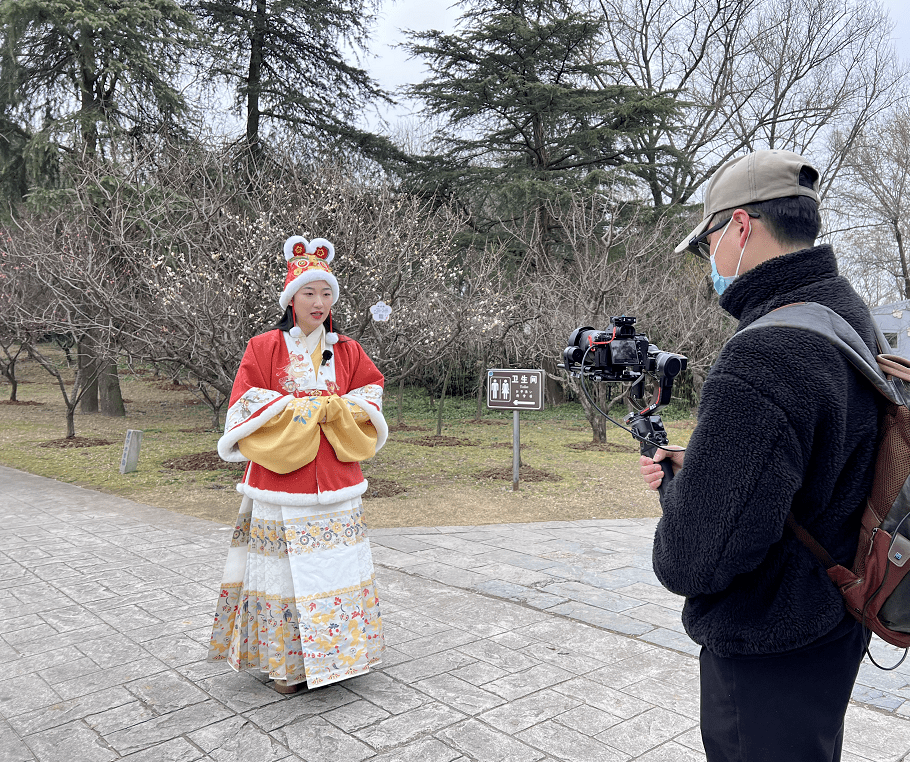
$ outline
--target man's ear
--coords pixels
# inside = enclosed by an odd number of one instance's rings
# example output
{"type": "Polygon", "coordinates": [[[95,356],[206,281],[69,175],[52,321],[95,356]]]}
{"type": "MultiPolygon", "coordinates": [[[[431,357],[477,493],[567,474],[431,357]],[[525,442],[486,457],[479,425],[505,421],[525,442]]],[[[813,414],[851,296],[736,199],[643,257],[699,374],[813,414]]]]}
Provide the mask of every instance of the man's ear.
{"type": "Polygon", "coordinates": [[[754,221],[744,209],[736,209],[733,213],[731,226],[739,241],[739,246],[741,249],[745,246],[751,230],[752,225],[754,221]]]}

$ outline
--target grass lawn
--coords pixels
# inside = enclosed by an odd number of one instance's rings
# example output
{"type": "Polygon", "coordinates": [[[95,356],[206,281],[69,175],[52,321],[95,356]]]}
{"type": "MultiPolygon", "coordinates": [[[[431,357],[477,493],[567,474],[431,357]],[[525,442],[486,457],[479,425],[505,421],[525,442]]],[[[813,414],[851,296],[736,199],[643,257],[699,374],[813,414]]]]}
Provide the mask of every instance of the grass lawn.
{"type": "MultiPolygon", "coordinates": [[[[638,446],[629,433],[610,425],[607,444],[591,445],[591,431],[578,404],[521,414],[522,478],[518,492],[512,490],[512,413],[484,410],[481,422],[473,421],[476,401],[446,398],[442,436],[436,438],[436,407],[421,389],[404,394],[402,425],[398,425],[397,394],[389,392],[384,409],[391,430],[387,445],[362,468],[371,485],[365,497],[366,523],[375,527],[466,525],[535,521],[657,516],[661,510],[656,495],[645,488],[638,475],[638,446]]],[[[151,373],[122,370],[121,384],[127,411],[125,419],[76,413],[76,437],[97,440],[92,446],[63,447],[65,406],[56,382],[33,361],[20,360],[18,404],[8,404],[9,384],[0,384],[0,464],[229,525],[234,523],[241,498],[234,488],[243,471],[212,456],[220,433],[209,430],[211,412],[190,390],[151,373]],[[144,431],[138,471],[124,475],[118,473],[126,429],[144,431]]],[[[664,415],[671,443],[685,445],[695,421],[664,415]]]]}

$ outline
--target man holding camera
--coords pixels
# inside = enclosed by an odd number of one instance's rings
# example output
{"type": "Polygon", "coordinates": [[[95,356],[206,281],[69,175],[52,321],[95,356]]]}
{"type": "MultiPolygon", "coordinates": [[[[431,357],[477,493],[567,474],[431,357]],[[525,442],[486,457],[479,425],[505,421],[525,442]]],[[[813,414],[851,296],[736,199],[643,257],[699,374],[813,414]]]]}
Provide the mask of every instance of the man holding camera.
{"type": "MultiPolygon", "coordinates": [[[[686,597],[682,620],[688,634],[701,646],[701,729],[708,761],[833,762],[840,760],[845,712],[869,635],[847,612],[840,594],[820,564],[784,524],[789,511],[841,563],[850,567],[854,558],[863,504],[873,477],[880,416],[878,394],[825,337],[797,328],[768,327],[737,334],[723,347],[704,384],[697,425],[687,449],[641,457],[641,473],[653,490],[662,482],[661,460],[671,460],[675,475],[662,492],[663,515],[656,529],[653,554],[654,572],[668,589],[686,597]]],[[[740,331],[761,316],[786,304],[813,301],[826,305],[847,320],[877,355],[874,326],[867,306],[838,271],[832,247],[814,245],[819,232],[818,172],[805,158],[787,151],[758,151],[725,163],[713,176],[705,191],[703,220],[675,251],[688,249],[709,260],[721,307],[738,320],[740,331]]]]}

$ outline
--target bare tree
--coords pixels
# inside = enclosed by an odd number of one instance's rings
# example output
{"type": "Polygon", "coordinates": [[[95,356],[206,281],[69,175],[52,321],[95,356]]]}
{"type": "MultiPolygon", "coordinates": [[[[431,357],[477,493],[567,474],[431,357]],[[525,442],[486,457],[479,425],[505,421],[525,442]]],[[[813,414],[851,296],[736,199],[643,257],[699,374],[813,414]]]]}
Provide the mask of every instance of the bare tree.
{"type": "Polygon", "coordinates": [[[910,106],[904,103],[864,131],[845,155],[845,181],[835,194],[835,219],[845,245],[840,248],[839,255],[844,271],[862,287],[867,297],[872,303],[910,298],[910,252],[907,245],[910,232],[910,106]]]}
{"type": "Polygon", "coordinates": [[[617,81],[676,95],[681,109],[680,120],[668,128],[658,124],[639,138],[639,149],[649,162],[637,173],[644,182],[656,208],[686,202],[696,190],[723,162],[743,152],[763,148],[781,148],[811,154],[821,169],[826,191],[836,181],[845,155],[865,126],[885,109],[906,96],[907,67],[898,60],[889,38],[891,23],[879,4],[848,0],[612,0],[590,0],[607,17],[607,33],[603,48],[591,54],[617,60],[617,81]],[[659,158],[659,148],[669,144],[678,156],[674,162],[659,158]],[[840,141],[831,140],[837,129],[840,141]]]}
{"type": "MultiPolygon", "coordinates": [[[[638,318],[636,327],[663,350],[687,355],[694,394],[698,393],[718,350],[733,331],[733,324],[720,309],[702,265],[688,257],[670,254],[667,241],[676,241],[683,233],[679,221],[669,216],[654,220],[646,210],[606,196],[580,196],[561,213],[555,210],[572,255],[545,262],[524,291],[524,314],[535,321],[531,336],[537,356],[555,366],[572,330],[583,325],[605,330],[613,316],[630,315],[638,318]]],[[[584,407],[596,443],[605,440],[606,423],[587,398],[577,381],[561,373],[558,377],[571,389],[584,407]]],[[[608,390],[605,384],[595,388],[597,405],[606,411],[623,398],[627,389],[615,388],[608,390]]]]}

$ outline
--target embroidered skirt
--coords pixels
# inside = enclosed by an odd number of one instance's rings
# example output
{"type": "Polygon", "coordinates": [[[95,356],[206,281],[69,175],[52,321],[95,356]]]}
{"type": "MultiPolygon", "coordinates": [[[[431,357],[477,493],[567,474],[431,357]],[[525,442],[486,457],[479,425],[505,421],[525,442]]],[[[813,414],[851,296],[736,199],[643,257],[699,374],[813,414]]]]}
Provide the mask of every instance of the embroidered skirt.
{"type": "Polygon", "coordinates": [[[244,496],[228,556],[212,632],[209,661],[227,660],[234,669],[256,668],[291,685],[305,681],[310,689],[362,674],[379,661],[384,642],[370,546],[364,530],[360,497],[329,505],[285,506],[263,502],[244,496]]]}

